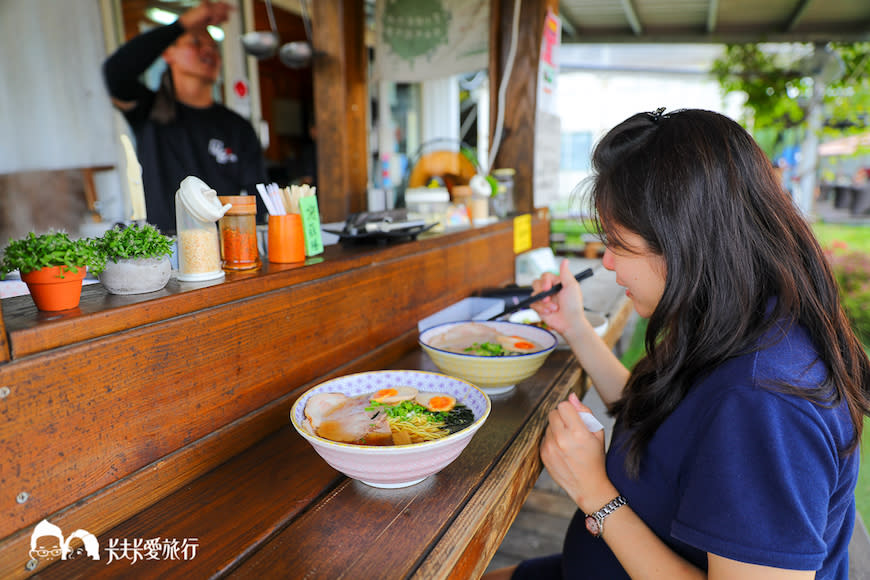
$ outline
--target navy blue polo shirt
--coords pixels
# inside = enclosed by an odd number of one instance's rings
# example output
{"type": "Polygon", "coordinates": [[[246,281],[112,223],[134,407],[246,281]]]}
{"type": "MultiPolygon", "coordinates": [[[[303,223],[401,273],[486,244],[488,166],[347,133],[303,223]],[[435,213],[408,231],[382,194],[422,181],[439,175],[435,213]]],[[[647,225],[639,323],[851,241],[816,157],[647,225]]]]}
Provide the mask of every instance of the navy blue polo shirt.
{"type": "MultiPolygon", "coordinates": [[[[797,386],[815,386],[823,380],[826,372],[802,327],[787,329],[779,327],[770,332],[781,339],[761,350],[729,360],[696,383],[675,411],[662,423],[648,446],[638,479],[631,479],[624,470],[624,433],[615,430],[607,457],[607,470],[611,480],[639,516],[670,547],[702,569],[707,569],[707,552],[739,561],[787,569],[817,570],[817,580],[848,577],[848,545],[855,519],[854,491],[859,467],[858,451],[844,457],[840,452],[853,437],[853,428],[846,405],[824,406],[777,390],[773,385],[778,379],[797,386]]],[[[591,537],[585,529],[583,513],[578,512],[571,522],[561,557],[523,563],[516,577],[612,579],[628,577],[603,540],[591,537]]]]}

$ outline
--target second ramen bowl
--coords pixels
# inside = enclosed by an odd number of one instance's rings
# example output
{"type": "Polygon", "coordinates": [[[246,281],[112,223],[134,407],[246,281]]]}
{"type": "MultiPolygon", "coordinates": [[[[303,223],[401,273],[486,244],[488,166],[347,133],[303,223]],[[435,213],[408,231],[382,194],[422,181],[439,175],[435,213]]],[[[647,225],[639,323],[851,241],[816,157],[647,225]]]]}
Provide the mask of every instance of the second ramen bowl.
{"type": "Polygon", "coordinates": [[[374,487],[397,488],[413,485],[440,471],[457,458],[489,416],[492,405],[487,395],[468,381],[432,372],[413,370],[385,370],[351,374],[326,381],[304,392],[292,406],[290,417],[292,425],[330,466],[349,477],[374,487]],[[308,398],[317,393],[341,393],[348,396],[364,395],[394,386],[411,386],[422,392],[437,392],[449,394],[473,411],[475,419],[470,426],[440,439],[407,445],[379,446],[367,446],[336,442],[314,435],[306,426],[304,411],[308,398]]]}
{"type": "Polygon", "coordinates": [[[471,323],[471,321],[444,323],[421,332],[418,342],[437,367],[445,374],[469,381],[491,396],[506,393],[512,390],[516,384],[533,376],[540,368],[558,344],[556,336],[547,330],[537,327],[519,323],[500,321],[474,322],[492,327],[501,334],[520,337],[540,345],[542,349],[532,353],[497,357],[452,352],[432,346],[430,342],[433,338],[446,332],[455,325],[471,323]]]}

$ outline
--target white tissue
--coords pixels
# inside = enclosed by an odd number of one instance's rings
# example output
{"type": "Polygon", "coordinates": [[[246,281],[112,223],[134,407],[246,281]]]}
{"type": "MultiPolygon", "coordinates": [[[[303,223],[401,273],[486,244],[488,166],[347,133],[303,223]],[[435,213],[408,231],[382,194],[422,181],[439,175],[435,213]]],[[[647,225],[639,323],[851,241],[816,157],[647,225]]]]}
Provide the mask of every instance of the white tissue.
{"type": "Polygon", "coordinates": [[[585,425],[589,430],[591,432],[596,432],[604,429],[603,425],[600,423],[594,415],[588,412],[584,412],[580,411],[579,414],[585,425]]]}

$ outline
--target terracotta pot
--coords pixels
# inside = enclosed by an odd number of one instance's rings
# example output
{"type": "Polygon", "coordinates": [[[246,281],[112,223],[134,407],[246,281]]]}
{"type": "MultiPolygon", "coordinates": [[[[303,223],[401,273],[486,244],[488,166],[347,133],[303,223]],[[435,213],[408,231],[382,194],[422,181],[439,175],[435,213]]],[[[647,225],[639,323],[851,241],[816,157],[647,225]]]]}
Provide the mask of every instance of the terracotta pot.
{"type": "Polygon", "coordinates": [[[80,301],[82,286],[82,281],[86,273],[86,268],[78,267],[78,272],[68,271],[62,271],[62,266],[44,268],[21,275],[21,279],[27,284],[31,296],[38,309],[44,311],[55,311],[66,310],[78,307],[80,301]]]}

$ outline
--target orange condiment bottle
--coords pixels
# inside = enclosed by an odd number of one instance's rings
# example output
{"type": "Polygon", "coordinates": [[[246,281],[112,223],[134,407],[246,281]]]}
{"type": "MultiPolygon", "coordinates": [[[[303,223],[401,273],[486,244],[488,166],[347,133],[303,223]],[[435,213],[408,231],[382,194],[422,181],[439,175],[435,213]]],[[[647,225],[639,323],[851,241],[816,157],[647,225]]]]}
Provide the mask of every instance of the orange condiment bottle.
{"type": "Polygon", "coordinates": [[[222,268],[230,270],[240,270],[258,268],[260,264],[257,241],[256,220],[256,197],[247,195],[245,196],[220,196],[221,203],[233,205],[220,220],[219,225],[221,248],[222,268]]]}

